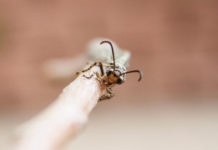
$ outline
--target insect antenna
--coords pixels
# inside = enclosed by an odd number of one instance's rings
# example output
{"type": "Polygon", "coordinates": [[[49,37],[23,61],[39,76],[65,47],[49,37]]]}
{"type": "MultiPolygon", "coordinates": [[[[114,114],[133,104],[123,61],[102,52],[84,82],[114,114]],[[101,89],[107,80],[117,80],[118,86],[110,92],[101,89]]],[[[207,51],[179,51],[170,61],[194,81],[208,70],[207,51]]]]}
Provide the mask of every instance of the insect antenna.
{"type": "Polygon", "coordinates": [[[142,78],[142,74],[140,70],[130,70],[132,71],[128,71],[126,72],[121,74],[120,76],[125,74],[132,73],[136,72],[139,73],[139,77],[138,81],[140,81],[142,78]]]}
{"type": "Polygon", "coordinates": [[[100,44],[100,45],[106,43],[108,43],[111,47],[113,60],[113,68],[115,72],[115,70],[116,65],[115,60],[114,49],[112,43],[109,41],[102,41],[100,44]]]}

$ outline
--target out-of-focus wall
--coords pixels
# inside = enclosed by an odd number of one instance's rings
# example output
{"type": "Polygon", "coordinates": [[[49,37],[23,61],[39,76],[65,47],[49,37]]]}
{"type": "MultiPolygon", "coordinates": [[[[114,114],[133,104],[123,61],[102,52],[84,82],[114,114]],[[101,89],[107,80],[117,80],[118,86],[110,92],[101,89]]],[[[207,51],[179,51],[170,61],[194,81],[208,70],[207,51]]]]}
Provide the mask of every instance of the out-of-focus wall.
{"type": "Polygon", "coordinates": [[[56,58],[73,57],[85,50],[87,42],[93,38],[98,37],[106,37],[111,39],[118,43],[120,47],[128,49],[132,51],[131,69],[138,68],[142,70],[144,75],[143,81],[138,85],[135,75],[129,75],[126,84],[116,89],[118,95],[115,99],[146,101],[147,97],[175,97],[179,99],[181,97],[193,97],[208,98],[218,97],[218,71],[217,67],[218,63],[218,20],[217,16],[218,2],[210,0],[179,0],[175,1],[171,0],[137,0],[133,1],[129,0],[123,0],[101,1],[95,0],[83,2],[81,1],[53,0],[22,0],[16,1],[0,0],[0,84],[0,108],[15,108],[32,107],[49,103],[55,98],[64,86],[64,84],[58,85],[51,84],[45,79],[41,69],[43,62],[49,59],[56,58]]]}

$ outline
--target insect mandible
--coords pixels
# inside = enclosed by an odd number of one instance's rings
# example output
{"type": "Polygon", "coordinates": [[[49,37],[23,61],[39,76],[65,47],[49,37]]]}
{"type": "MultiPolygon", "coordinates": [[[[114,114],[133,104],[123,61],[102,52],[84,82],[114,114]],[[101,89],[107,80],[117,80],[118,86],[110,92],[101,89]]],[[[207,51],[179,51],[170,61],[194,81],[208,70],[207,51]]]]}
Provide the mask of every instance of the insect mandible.
{"type": "MultiPolygon", "coordinates": [[[[118,57],[115,57],[115,54],[113,44],[109,40],[105,40],[100,42],[100,45],[105,44],[109,44],[111,48],[112,56],[112,58],[111,59],[105,58],[106,56],[104,55],[102,56],[101,54],[103,53],[95,52],[90,54],[90,59],[95,62],[92,65],[86,69],[81,71],[81,72],[85,72],[89,70],[96,65],[100,67],[100,74],[97,72],[95,72],[95,74],[97,78],[101,83],[102,84],[106,86],[106,89],[105,94],[102,95],[99,100],[102,100],[109,99],[114,96],[113,92],[112,91],[112,87],[117,84],[119,84],[119,85],[125,82],[126,76],[126,74],[133,73],[138,73],[139,75],[138,81],[140,81],[142,78],[142,74],[140,70],[133,70],[127,71],[127,66],[129,59],[130,55],[129,52],[125,51],[116,51],[120,53],[119,54],[118,57]]],[[[88,79],[92,78],[94,75],[93,73],[90,77],[84,75],[82,75],[88,79]]],[[[110,58],[111,57],[107,56],[108,57],[110,58]]]]}

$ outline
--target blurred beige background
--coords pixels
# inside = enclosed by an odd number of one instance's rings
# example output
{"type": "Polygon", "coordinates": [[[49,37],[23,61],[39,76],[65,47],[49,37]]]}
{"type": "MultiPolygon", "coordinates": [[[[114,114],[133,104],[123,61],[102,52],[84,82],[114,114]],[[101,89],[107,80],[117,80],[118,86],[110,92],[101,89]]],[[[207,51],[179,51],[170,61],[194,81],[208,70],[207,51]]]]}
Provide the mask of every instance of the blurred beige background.
{"type": "MultiPolygon", "coordinates": [[[[129,75],[125,85],[115,87],[116,96],[112,100],[99,104],[91,117],[90,124],[84,134],[71,144],[80,149],[87,149],[83,143],[96,140],[102,143],[99,147],[92,143],[89,145],[99,149],[107,145],[109,149],[131,149],[135,147],[130,141],[135,141],[138,149],[163,149],[164,145],[166,149],[183,149],[210,149],[217,148],[215,140],[218,136],[217,130],[218,124],[216,105],[218,94],[218,60],[218,2],[214,0],[137,0],[133,1],[127,0],[106,1],[94,0],[90,1],[60,0],[22,0],[16,1],[0,0],[0,89],[0,107],[2,119],[2,139],[5,139],[10,131],[18,124],[49,104],[57,97],[67,82],[55,84],[47,81],[42,71],[43,62],[55,58],[72,58],[85,51],[87,43],[95,37],[104,37],[112,39],[122,48],[129,49],[132,54],[130,69],[141,69],[144,75],[142,82],[138,83],[135,75],[129,75]],[[121,146],[112,147],[110,140],[116,144],[121,142],[121,146]],[[114,130],[107,139],[108,132],[101,131],[114,130]],[[101,123],[106,117],[110,121],[101,123]],[[153,144],[146,146],[146,140],[153,144]],[[131,145],[124,147],[125,143],[129,143],[131,145]],[[183,140],[183,148],[179,147],[183,140]],[[156,146],[163,141],[162,146],[156,146]],[[19,117],[14,114],[19,112],[19,117]],[[127,135],[131,136],[130,140],[127,135]]],[[[2,144],[7,143],[2,140],[2,144]]]]}

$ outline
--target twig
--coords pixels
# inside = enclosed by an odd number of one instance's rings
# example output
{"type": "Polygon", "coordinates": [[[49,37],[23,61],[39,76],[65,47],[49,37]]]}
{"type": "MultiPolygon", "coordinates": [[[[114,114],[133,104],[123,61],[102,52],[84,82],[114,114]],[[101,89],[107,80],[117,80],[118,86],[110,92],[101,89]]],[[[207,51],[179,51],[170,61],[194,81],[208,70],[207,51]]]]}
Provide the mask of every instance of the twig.
{"type": "MultiPolygon", "coordinates": [[[[29,121],[20,127],[17,133],[16,143],[14,149],[15,150],[57,150],[61,148],[69,139],[73,137],[83,128],[87,121],[89,113],[90,113],[97,103],[99,98],[105,90],[98,82],[95,77],[88,79],[84,78],[81,74],[72,82],[66,87],[65,87],[63,91],[54,103],[51,105],[36,117],[33,118],[29,121]]],[[[94,72],[99,71],[99,67],[94,67],[89,71],[84,74],[88,76],[94,72]]]]}

